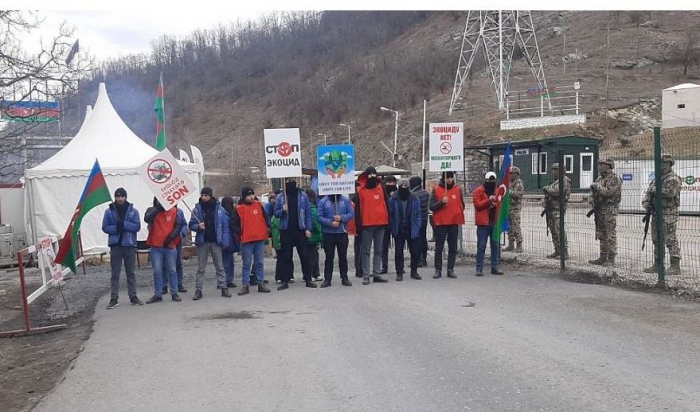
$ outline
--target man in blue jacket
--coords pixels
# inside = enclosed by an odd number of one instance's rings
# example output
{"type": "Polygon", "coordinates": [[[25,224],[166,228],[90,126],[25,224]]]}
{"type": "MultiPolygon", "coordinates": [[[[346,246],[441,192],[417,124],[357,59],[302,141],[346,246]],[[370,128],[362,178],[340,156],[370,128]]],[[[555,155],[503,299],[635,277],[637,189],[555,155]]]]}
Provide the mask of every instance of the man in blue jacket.
{"type": "Polygon", "coordinates": [[[288,289],[288,284],[293,276],[293,248],[296,248],[302,266],[303,278],[308,288],[317,288],[312,280],[307,257],[307,239],[311,236],[312,222],[310,203],[308,197],[304,191],[297,189],[295,178],[287,178],[285,184],[285,192],[278,195],[273,214],[280,219],[280,241],[281,247],[278,257],[282,272],[278,276],[281,282],[278,290],[288,289]]]}
{"type": "Polygon", "coordinates": [[[325,288],[331,286],[332,275],[334,263],[335,250],[337,249],[338,253],[340,277],[343,286],[353,286],[348,277],[348,270],[347,251],[349,242],[346,224],[354,218],[354,212],[350,200],[346,197],[339,194],[335,194],[324,197],[318,205],[319,215],[319,222],[321,223],[323,231],[323,246],[325,254],[324,280],[320,288],[325,288]]]}
{"type": "Polygon", "coordinates": [[[398,190],[389,198],[389,211],[391,232],[395,240],[395,255],[396,281],[402,281],[404,273],[404,244],[408,243],[410,255],[410,278],[418,280],[422,279],[417,270],[419,266],[421,257],[420,242],[420,233],[422,218],[420,199],[410,191],[408,179],[403,178],[399,181],[398,190]]]}
{"type": "Polygon", "coordinates": [[[131,203],[127,202],[127,191],[123,188],[119,188],[114,192],[115,202],[110,204],[103,217],[102,229],[104,233],[108,234],[108,244],[110,248],[111,280],[111,296],[107,309],[115,309],[118,305],[119,279],[123,260],[126,274],[128,294],[132,305],[144,305],[137,297],[135,274],[137,235],[141,227],[139,212],[131,203]]]}
{"type": "Polygon", "coordinates": [[[217,287],[221,289],[221,296],[230,298],[231,294],[227,286],[223,270],[222,255],[222,248],[228,248],[230,241],[229,227],[225,210],[213,196],[213,190],[209,187],[205,187],[200,192],[201,196],[193,211],[189,224],[190,230],[196,232],[195,245],[197,246],[198,266],[195,283],[196,290],[193,300],[200,300],[203,296],[202,290],[208,257],[211,255],[215,268],[217,280],[217,287]]]}

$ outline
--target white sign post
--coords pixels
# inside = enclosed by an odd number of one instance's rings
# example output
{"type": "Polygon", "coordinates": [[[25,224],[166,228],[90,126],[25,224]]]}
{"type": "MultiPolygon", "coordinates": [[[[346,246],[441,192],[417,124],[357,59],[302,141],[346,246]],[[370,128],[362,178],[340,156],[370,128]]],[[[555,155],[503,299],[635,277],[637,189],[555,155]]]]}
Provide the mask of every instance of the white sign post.
{"type": "Polygon", "coordinates": [[[196,187],[187,176],[185,172],[168,149],[165,149],[138,168],[138,173],[153,193],[165,210],[169,210],[183,200],[188,195],[196,191],[196,187]]]}
{"type": "Polygon", "coordinates": [[[429,154],[429,170],[433,172],[454,171],[462,171],[464,167],[463,160],[463,143],[464,125],[460,121],[459,123],[430,123],[429,128],[430,147],[429,154]]]}
{"type": "Polygon", "coordinates": [[[291,129],[265,129],[264,131],[266,174],[268,179],[276,178],[297,177],[302,175],[300,139],[299,128],[293,128],[291,129]]]}

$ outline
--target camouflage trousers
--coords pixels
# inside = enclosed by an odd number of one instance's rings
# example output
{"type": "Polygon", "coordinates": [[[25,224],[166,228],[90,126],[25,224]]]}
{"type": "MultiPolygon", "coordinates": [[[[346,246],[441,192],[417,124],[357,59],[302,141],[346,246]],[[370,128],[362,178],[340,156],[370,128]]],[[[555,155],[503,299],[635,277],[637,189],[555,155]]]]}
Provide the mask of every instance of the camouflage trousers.
{"type": "Polygon", "coordinates": [[[546,213],[547,226],[551,235],[554,248],[555,252],[560,252],[560,235],[562,239],[564,244],[564,250],[568,250],[568,245],[567,241],[566,232],[560,233],[559,229],[560,221],[560,210],[553,210],[546,213]]]}
{"type": "Polygon", "coordinates": [[[508,238],[509,242],[517,242],[522,243],[523,240],[521,228],[521,208],[511,208],[509,211],[509,221],[508,238]]]}
{"type": "Polygon", "coordinates": [[[596,237],[600,244],[601,253],[612,254],[616,254],[617,248],[616,226],[618,211],[617,207],[603,207],[596,209],[595,220],[596,237]]]}
{"type": "MultiPolygon", "coordinates": [[[[678,211],[676,210],[663,212],[664,242],[668,249],[670,257],[680,259],[680,248],[676,232],[678,219],[678,211]]],[[[656,247],[657,240],[656,221],[655,215],[653,216],[650,225],[650,230],[654,247],[656,247]]]]}

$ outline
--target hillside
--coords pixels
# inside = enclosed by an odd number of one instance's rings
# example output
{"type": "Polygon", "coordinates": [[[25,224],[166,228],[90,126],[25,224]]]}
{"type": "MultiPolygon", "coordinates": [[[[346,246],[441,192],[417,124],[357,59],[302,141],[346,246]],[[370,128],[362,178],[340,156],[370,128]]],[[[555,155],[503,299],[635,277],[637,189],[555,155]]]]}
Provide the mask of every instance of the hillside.
{"type": "MultiPolygon", "coordinates": [[[[207,167],[240,173],[250,166],[262,166],[262,129],[273,127],[301,127],[305,162],[311,162],[310,150],[327,135],[329,144],[346,140],[348,129],[338,126],[340,122],[352,125],[352,138],[357,147],[359,165],[390,163],[391,156],[378,142],[393,143],[394,117],[379,110],[380,105],[400,110],[399,151],[404,156],[397,166],[409,167],[412,162],[420,161],[423,99],[428,99],[427,121],[465,121],[467,145],[471,143],[567,134],[594,136],[613,141],[643,133],[660,118],[660,90],[671,85],[699,80],[700,40],[692,51],[687,75],[683,75],[682,53],[692,28],[697,26],[699,12],[564,12],[532,12],[549,87],[570,86],[577,77],[582,83],[582,105],[589,119],[585,127],[557,127],[505,133],[497,129],[502,116],[497,110],[490,81],[483,69],[483,59],[477,58],[471,84],[465,96],[466,107],[447,115],[466,16],[466,12],[349,12],[297,13],[266,18],[255,24],[195,32],[188,40],[158,39],[151,56],[134,56],[110,63],[83,87],[82,94],[73,98],[80,103],[94,100],[97,82],[105,80],[116,109],[137,134],[147,139],[154,135],[153,98],[158,75],[164,71],[169,148],[174,149],[196,144],[204,151],[207,167]],[[609,88],[606,102],[606,47],[608,22],[610,26],[610,57],[609,88]]],[[[535,84],[523,58],[512,64],[510,89],[527,89],[535,84]]],[[[75,112],[72,117],[79,120],[83,114],[75,112]]]]}

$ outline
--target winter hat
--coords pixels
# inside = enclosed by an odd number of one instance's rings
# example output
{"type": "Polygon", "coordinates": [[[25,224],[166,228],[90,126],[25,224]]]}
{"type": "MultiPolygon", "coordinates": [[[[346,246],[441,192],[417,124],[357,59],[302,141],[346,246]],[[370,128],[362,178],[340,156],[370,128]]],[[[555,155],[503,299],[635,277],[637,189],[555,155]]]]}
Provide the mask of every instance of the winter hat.
{"type": "Polygon", "coordinates": [[[445,171],[447,172],[443,172],[443,179],[450,178],[454,178],[454,172],[452,171],[445,171]]]}
{"type": "Polygon", "coordinates": [[[241,198],[243,199],[249,195],[254,195],[254,191],[252,188],[248,187],[243,187],[241,193],[241,198]]]}
{"type": "Polygon", "coordinates": [[[127,193],[125,189],[121,187],[117,189],[116,189],[114,193],[114,197],[127,197],[127,193]]]}
{"type": "Polygon", "coordinates": [[[376,175],[377,173],[377,172],[376,168],[370,166],[365,169],[365,174],[368,175],[376,175]]]}
{"type": "Polygon", "coordinates": [[[200,194],[203,195],[207,195],[211,197],[213,196],[213,192],[212,188],[208,187],[203,187],[201,190],[200,194]]]}
{"type": "Polygon", "coordinates": [[[398,187],[401,188],[409,188],[409,180],[406,178],[401,178],[398,183],[398,187]]]}
{"type": "Polygon", "coordinates": [[[422,181],[421,177],[417,176],[414,176],[409,179],[409,183],[411,188],[415,188],[420,186],[422,185],[422,181]]]}

